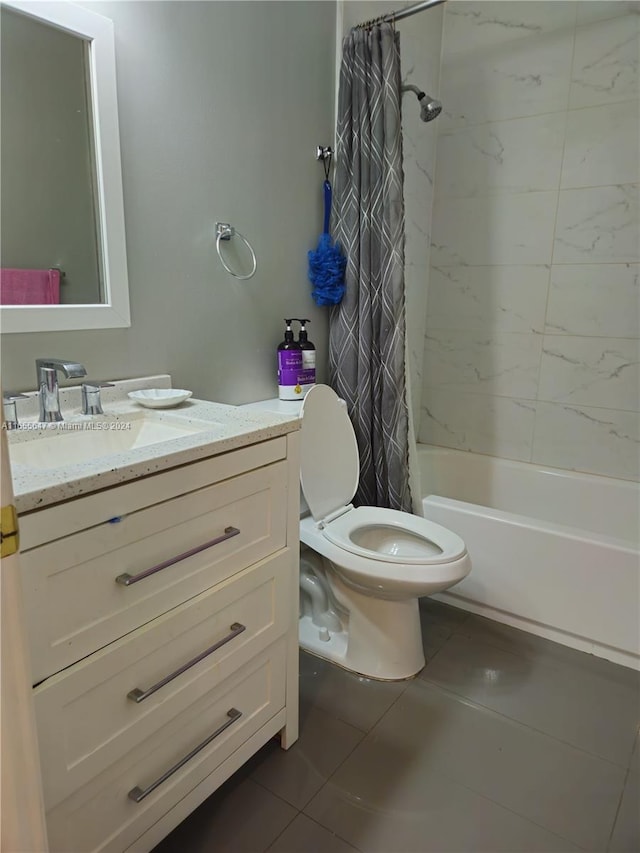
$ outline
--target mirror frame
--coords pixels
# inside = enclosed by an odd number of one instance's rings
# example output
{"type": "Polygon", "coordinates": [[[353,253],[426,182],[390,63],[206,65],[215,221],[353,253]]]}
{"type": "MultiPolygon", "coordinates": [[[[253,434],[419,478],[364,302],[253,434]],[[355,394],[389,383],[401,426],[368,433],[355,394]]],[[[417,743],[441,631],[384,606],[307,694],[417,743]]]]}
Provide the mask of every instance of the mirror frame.
{"type": "Polygon", "coordinates": [[[97,222],[102,258],[104,302],[99,304],[79,304],[40,306],[0,306],[0,333],[12,333],[117,328],[131,326],[130,315],[121,163],[116,81],[114,26],[111,20],[72,3],[55,0],[2,0],[2,5],[76,35],[89,42],[88,47],[91,101],[91,117],[95,150],[98,205],[97,222]]]}

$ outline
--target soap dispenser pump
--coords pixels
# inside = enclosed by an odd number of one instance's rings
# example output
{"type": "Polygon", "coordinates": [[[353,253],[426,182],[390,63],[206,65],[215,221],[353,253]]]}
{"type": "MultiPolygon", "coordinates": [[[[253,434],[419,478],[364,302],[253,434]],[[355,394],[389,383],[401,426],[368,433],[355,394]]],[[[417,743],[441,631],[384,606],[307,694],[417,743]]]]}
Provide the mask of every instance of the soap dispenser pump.
{"type": "Polygon", "coordinates": [[[277,347],[278,371],[278,395],[280,400],[297,400],[303,398],[303,391],[301,383],[302,375],[302,351],[299,343],[294,340],[294,335],[291,327],[292,319],[285,319],[286,329],[284,339],[277,347]]]}

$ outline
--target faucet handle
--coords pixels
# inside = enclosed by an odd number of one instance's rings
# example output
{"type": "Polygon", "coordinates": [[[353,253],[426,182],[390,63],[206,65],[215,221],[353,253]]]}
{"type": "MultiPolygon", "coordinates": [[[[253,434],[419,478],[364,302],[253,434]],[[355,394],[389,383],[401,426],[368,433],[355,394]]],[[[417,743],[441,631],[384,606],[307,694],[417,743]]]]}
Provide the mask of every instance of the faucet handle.
{"type": "Polygon", "coordinates": [[[89,392],[93,392],[98,391],[102,388],[115,387],[115,383],[105,382],[84,382],[81,387],[89,392]]]}
{"type": "Polygon", "coordinates": [[[6,429],[15,429],[19,427],[19,422],[17,414],[17,399],[27,399],[27,395],[18,392],[4,391],[2,396],[3,402],[6,429]]]}
{"type": "Polygon", "coordinates": [[[114,387],[113,383],[106,382],[102,383],[86,382],[81,385],[82,399],[82,415],[95,415],[104,413],[102,407],[100,396],[101,389],[107,387],[114,387]]]}

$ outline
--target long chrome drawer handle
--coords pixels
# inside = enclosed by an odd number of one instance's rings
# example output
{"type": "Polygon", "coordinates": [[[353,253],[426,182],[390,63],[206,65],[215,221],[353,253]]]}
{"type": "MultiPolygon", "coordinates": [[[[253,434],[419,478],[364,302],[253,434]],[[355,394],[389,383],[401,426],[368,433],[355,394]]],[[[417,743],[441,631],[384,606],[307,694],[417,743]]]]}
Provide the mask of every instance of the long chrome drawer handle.
{"type": "Polygon", "coordinates": [[[173,672],[162,679],[146,690],[139,688],[135,688],[127,694],[127,698],[137,703],[141,702],[171,681],[189,669],[220,648],[246,630],[246,626],[236,622],[230,626],[230,633],[210,647],[205,650],[173,672]]]}
{"type": "Polygon", "coordinates": [[[116,577],[115,582],[121,585],[129,586],[142,580],[189,557],[199,553],[209,548],[240,534],[240,529],[230,526],[225,528],[224,534],[216,538],[167,560],[141,572],[133,576],[127,573],[124,573],[116,577]]]}
{"type": "Polygon", "coordinates": [[[164,782],[187,763],[224,731],[241,717],[243,713],[232,707],[227,713],[228,719],[205,740],[191,751],[144,790],[137,786],[132,789],[128,792],[128,797],[137,803],[143,800],[164,782]]]}

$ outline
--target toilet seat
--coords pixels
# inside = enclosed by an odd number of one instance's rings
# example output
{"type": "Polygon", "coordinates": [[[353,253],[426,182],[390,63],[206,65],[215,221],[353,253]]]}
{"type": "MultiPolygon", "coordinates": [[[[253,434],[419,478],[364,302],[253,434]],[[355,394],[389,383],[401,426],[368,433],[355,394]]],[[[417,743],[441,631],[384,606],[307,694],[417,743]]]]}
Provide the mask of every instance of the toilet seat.
{"type": "Polygon", "coordinates": [[[458,535],[436,523],[415,515],[385,508],[361,507],[351,509],[328,523],[322,528],[323,535],[334,544],[351,553],[376,561],[406,565],[433,565],[453,562],[461,558],[466,552],[465,544],[458,535]],[[378,548],[367,547],[367,538],[381,542],[378,548]]]}
{"type": "Polygon", "coordinates": [[[327,559],[345,584],[374,598],[399,601],[443,590],[462,579],[470,571],[470,561],[463,540],[454,533],[424,518],[396,510],[367,506],[354,508],[350,503],[359,481],[359,459],[355,434],[344,403],[329,386],[318,385],[311,389],[303,400],[301,412],[301,485],[311,513],[300,521],[300,540],[327,559]]]}
{"type": "Polygon", "coordinates": [[[301,457],[301,486],[312,515],[326,539],[345,551],[373,561],[401,565],[433,565],[457,561],[467,552],[464,543],[457,535],[441,526],[409,513],[378,507],[352,507],[350,503],[359,482],[359,458],[355,433],[344,403],[329,386],[319,385],[311,389],[302,402],[301,457]]]}
{"type": "Polygon", "coordinates": [[[323,529],[309,516],[300,521],[300,541],[330,561],[335,572],[351,587],[388,600],[405,600],[412,596],[422,596],[446,589],[464,577],[471,570],[469,557],[463,543],[463,552],[458,558],[445,561],[436,558],[430,563],[423,561],[411,563],[405,560],[394,562],[374,558],[373,552],[367,551],[363,554],[348,550],[330,540],[325,531],[335,523],[331,522],[323,529]]]}

